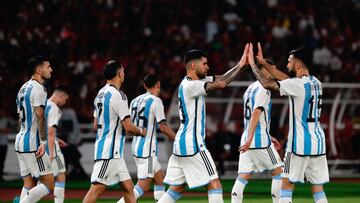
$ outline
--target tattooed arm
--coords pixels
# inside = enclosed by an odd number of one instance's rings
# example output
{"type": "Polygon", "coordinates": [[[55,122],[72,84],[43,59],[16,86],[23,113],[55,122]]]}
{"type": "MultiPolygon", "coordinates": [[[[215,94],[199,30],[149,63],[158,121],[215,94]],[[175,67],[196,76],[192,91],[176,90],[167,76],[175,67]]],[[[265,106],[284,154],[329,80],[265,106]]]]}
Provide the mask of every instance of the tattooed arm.
{"type": "Polygon", "coordinates": [[[40,137],[41,143],[37,150],[36,155],[37,158],[43,156],[43,155],[45,152],[45,144],[47,139],[46,134],[46,121],[45,116],[44,107],[40,106],[36,106],[35,109],[35,113],[37,117],[37,122],[39,135],[40,137]]]}
{"type": "Polygon", "coordinates": [[[249,44],[246,44],[243,54],[238,64],[234,67],[229,70],[225,73],[221,75],[215,76],[215,81],[207,83],[205,88],[206,90],[207,91],[215,89],[224,88],[238,76],[244,69],[247,64],[247,55],[249,48],[249,44]]]}
{"type": "Polygon", "coordinates": [[[270,79],[266,78],[261,72],[260,70],[255,63],[253,53],[253,47],[251,42],[250,45],[248,56],[248,60],[252,70],[254,74],[257,79],[265,89],[274,90],[279,91],[279,85],[277,81],[270,79]]]}

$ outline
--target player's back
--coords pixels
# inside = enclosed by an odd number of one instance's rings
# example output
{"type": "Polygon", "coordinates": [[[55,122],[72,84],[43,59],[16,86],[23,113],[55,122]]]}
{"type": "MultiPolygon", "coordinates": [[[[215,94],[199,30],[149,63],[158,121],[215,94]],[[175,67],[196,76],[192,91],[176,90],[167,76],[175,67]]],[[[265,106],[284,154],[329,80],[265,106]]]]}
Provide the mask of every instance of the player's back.
{"type": "Polygon", "coordinates": [[[244,131],[241,138],[241,146],[245,144],[249,136],[248,134],[252,112],[256,109],[260,109],[262,111],[260,115],[259,120],[256,126],[253,139],[250,146],[251,149],[258,148],[256,149],[269,147],[271,143],[269,131],[270,131],[271,109],[272,102],[271,101],[271,91],[267,90],[257,81],[249,86],[245,92],[243,96],[244,102],[244,131]]]}
{"type": "MultiPolygon", "coordinates": [[[[58,127],[60,118],[62,113],[60,109],[53,101],[49,100],[47,100],[47,102],[45,110],[45,115],[48,127],[53,127],[57,128],[58,127]]],[[[57,155],[57,151],[61,149],[60,148],[57,138],[57,136],[59,135],[55,134],[55,138],[54,153],[54,157],[58,156],[57,155]]],[[[48,144],[46,149],[49,154],[49,151],[48,144]]]]}
{"type": "Polygon", "coordinates": [[[160,98],[147,92],[133,99],[130,105],[130,112],[131,118],[134,124],[141,127],[146,128],[147,132],[146,136],[142,137],[139,136],[133,137],[132,144],[132,155],[136,157],[145,158],[157,155],[157,133],[158,123],[165,120],[164,109],[162,102],[160,98]]]}
{"type": "Polygon", "coordinates": [[[35,107],[41,107],[45,108],[47,96],[46,90],[44,86],[35,80],[28,80],[20,89],[17,95],[16,101],[17,105],[17,111],[20,117],[21,127],[19,132],[16,137],[15,146],[15,151],[22,152],[35,152],[40,144],[40,139],[38,133],[37,117],[35,113],[35,107]]]}
{"type": "Polygon", "coordinates": [[[95,110],[94,115],[97,119],[97,132],[95,144],[95,160],[117,158],[121,158],[123,154],[124,143],[125,139],[125,131],[120,121],[128,117],[128,106],[127,99],[126,95],[122,92],[116,89],[114,85],[107,84],[101,89],[100,89],[94,101],[95,110]]]}
{"type": "Polygon", "coordinates": [[[207,77],[201,80],[193,80],[189,77],[185,77],[182,81],[178,88],[179,110],[180,121],[181,121],[180,127],[176,135],[174,143],[173,152],[175,155],[182,156],[190,156],[195,154],[200,151],[206,150],[205,141],[205,128],[206,118],[205,97],[206,93],[205,86],[206,82],[213,81],[214,77],[207,77]]]}
{"type": "Polygon", "coordinates": [[[320,81],[315,76],[301,76],[303,77],[292,78],[280,81],[280,95],[289,95],[289,132],[287,150],[299,155],[322,155],[326,153],[325,138],[324,132],[320,124],[320,120],[322,104],[322,86],[320,81]]]}

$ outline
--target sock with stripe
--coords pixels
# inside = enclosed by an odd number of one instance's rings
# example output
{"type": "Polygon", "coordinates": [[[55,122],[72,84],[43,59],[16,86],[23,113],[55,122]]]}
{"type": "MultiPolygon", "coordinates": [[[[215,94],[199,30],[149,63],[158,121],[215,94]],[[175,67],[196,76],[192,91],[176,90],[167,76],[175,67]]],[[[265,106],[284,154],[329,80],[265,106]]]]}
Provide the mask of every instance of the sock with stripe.
{"type": "Polygon", "coordinates": [[[65,182],[55,182],[54,195],[54,203],[63,203],[64,201],[64,196],[65,186],[65,182]]]}
{"type": "Polygon", "coordinates": [[[219,189],[213,189],[208,191],[208,195],[209,203],[221,203],[225,202],[223,200],[223,192],[221,188],[219,189]]]}
{"type": "Polygon", "coordinates": [[[317,192],[313,194],[313,196],[315,203],[326,203],[328,202],[324,191],[320,191],[322,192],[317,192]]]}
{"type": "Polygon", "coordinates": [[[291,190],[287,190],[281,189],[280,194],[280,198],[279,203],[292,203],[292,192],[291,190]]]}
{"type": "Polygon", "coordinates": [[[154,196],[155,202],[158,202],[160,198],[164,195],[165,191],[165,186],[163,185],[154,185],[154,196]]]}
{"type": "Polygon", "coordinates": [[[280,198],[280,193],[282,181],[282,179],[280,175],[276,176],[274,176],[272,177],[271,194],[272,197],[273,203],[278,203],[280,198]]]}
{"type": "Polygon", "coordinates": [[[21,200],[22,200],[29,190],[28,188],[24,187],[23,187],[21,192],[20,199],[21,200]]]}
{"type": "Polygon", "coordinates": [[[179,193],[170,189],[168,189],[160,199],[158,202],[159,203],[174,203],[181,198],[181,193],[179,193]]]}
{"type": "Polygon", "coordinates": [[[238,177],[232,189],[231,196],[231,202],[234,203],[242,203],[243,199],[243,193],[244,189],[246,186],[248,182],[248,181],[240,177],[238,177]]]}
{"type": "Polygon", "coordinates": [[[28,193],[20,202],[21,203],[30,203],[37,202],[43,197],[48,194],[49,194],[50,190],[43,184],[41,183],[31,189],[28,193]]]}

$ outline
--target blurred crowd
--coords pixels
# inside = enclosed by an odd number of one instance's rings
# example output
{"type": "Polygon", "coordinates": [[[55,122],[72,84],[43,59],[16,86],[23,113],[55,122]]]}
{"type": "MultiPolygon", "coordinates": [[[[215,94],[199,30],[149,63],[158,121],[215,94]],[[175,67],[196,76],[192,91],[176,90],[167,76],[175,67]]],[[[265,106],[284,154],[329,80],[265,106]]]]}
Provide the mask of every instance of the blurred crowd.
{"type": "MultiPolygon", "coordinates": [[[[356,0],[261,0],[257,1],[245,0],[226,0],[222,1],[212,0],[203,1],[199,0],[144,0],[140,1],[128,0],[91,0],[75,1],[45,0],[13,0],[11,1],[1,1],[0,14],[1,21],[0,26],[0,77],[1,93],[0,108],[5,110],[2,115],[16,119],[15,97],[19,88],[29,77],[26,70],[26,60],[34,54],[43,54],[49,56],[54,70],[52,79],[46,84],[49,94],[55,86],[61,84],[71,87],[72,93],[68,107],[74,109],[80,123],[88,123],[92,121],[93,100],[98,90],[104,83],[102,75],[102,67],[107,60],[114,59],[121,61],[125,68],[126,80],[122,88],[130,100],[142,92],[141,80],[146,73],[154,72],[161,76],[162,88],[161,98],[168,109],[173,94],[185,73],[182,61],[183,53],[192,48],[200,48],[208,53],[211,74],[222,73],[235,64],[240,57],[246,42],[262,42],[265,56],[271,56],[279,66],[285,68],[289,51],[300,46],[307,46],[313,53],[313,63],[310,68],[312,74],[324,82],[359,83],[360,76],[360,2],[356,0]]],[[[254,80],[250,70],[239,78],[239,80],[254,80]]]]}

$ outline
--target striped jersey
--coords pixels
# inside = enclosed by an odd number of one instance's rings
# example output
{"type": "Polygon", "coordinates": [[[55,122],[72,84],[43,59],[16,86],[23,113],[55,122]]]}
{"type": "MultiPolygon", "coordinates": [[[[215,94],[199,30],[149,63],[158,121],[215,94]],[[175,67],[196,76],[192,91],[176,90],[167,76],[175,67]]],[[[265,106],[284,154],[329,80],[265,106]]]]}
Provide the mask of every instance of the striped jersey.
{"type": "Polygon", "coordinates": [[[241,138],[241,146],[245,144],[249,136],[248,134],[250,125],[250,121],[252,113],[255,109],[260,108],[262,109],[262,113],[260,115],[259,120],[256,126],[253,139],[251,143],[250,148],[251,149],[268,148],[271,144],[270,134],[269,132],[270,128],[271,112],[271,104],[272,106],[271,97],[271,92],[263,87],[260,82],[256,81],[249,86],[245,92],[243,96],[244,102],[244,131],[241,138]]]}
{"type": "MultiPolygon", "coordinates": [[[[47,104],[46,107],[45,112],[47,123],[47,127],[53,127],[58,128],[59,125],[59,121],[62,113],[60,109],[53,101],[49,100],[47,100],[47,104]]],[[[55,135],[54,153],[54,157],[56,157],[58,152],[60,151],[61,152],[59,144],[57,139],[57,135],[55,135]]],[[[46,148],[48,155],[49,153],[49,152],[48,143],[46,148]]]]}
{"type": "Polygon", "coordinates": [[[207,77],[201,80],[193,80],[186,76],[182,81],[178,89],[179,109],[179,115],[181,123],[176,135],[174,142],[173,149],[173,153],[178,156],[190,156],[194,155],[200,151],[206,150],[205,139],[205,129],[206,117],[205,98],[206,92],[205,87],[207,82],[211,82],[215,79],[212,77],[207,77]]]}
{"type": "Polygon", "coordinates": [[[36,152],[38,147],[40,143],[40,139],[38,130],[37,117],[35,113],[35,107],[41,107],[45,108],[46,104],[47,97],[47,93],[45,87],[41,84],[36,81],[31,79],[22,86],[19,91],[17,95],[16,101],[17,105],[17,111],[20,117],[21,127],[19,132],[16,136],[15,147],[15,151],[20,152],[36,152]]]}
{"type": "Polygon", "coordinates": [[[114,85],[107,84],[101,89],[100,89],[94,101],[95,110],[94,111],[94,115],[97,119],[97,131],[95,145],[94,160],[103,160],[115,158],[123,158],[123,153],[125,141],[125,130],[120,122],[129,116],[128,103],[126,95],[122,91],[118,90],[114,85]]]}
{"type": "Polygon", "coordinates": [[[157,155],[157,131],[158,123],[165,121],[164,107],[161,99],[160,98],[149,93],[145,93],[133,99],[130,105],[130,111],[131,118],[134,124],[142,127],[146,128],[147,132],[146,136],[134,136],[132,142],[132,152],[133,156],[137,157],[144,158],[157,155]]]}
{"type": "Polygon", "coordinates": [[[313,76],[301,76],[303,77],[291,78],[279,81],[280,87],[280,95],[285,95],[289,96],[289,130],[287,146],[287,152],[292,152],[298,155],[308,156],[315,155],[322,155],[326,153],[325,139],[325,135],[319,121],[321,113],[322,103],[322,89],[321,82],[313,76]]]}

